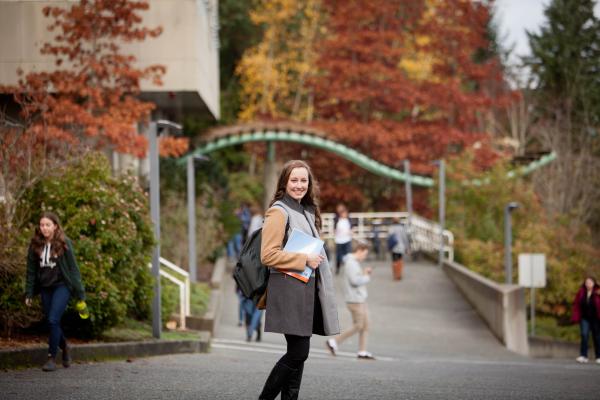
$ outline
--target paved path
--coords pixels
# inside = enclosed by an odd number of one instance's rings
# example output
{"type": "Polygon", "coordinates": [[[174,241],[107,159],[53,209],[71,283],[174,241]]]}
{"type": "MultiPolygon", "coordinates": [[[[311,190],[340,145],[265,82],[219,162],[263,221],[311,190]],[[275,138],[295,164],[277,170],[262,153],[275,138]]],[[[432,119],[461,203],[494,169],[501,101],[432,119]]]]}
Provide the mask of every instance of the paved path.
{"type": "MultiPolygon", "coordinates": [[[[369,301],[372,318],[369,349],[380,358],[376,361],[359,361],[355,358],[356,338],[343,344],[341,356],[331,357],[324,347],[324,338],[314,336],[301,392],[301,399],[574,399],[590,399],[600,397],[600,365],[578,365],[571,361],[533,360],[511,353],[501,346],[440,270],[431,264],[413,263],[406,268],[404,280],[393,283],[388,265],[367,263],[375,266],[374,279],[370,287],[369,301]]],[[[60,370],[51,374],[34,369],[0,373],[0,398],[5,399],[214,399],[256,399],[263,383],[274,362],[284,353],[282,335],[265,334],[261,343],[245,343],[243,330],[237,326],[237,303],[231,280],[226,279],[223,313],[210,354],[166,356],[136,360],[132,363],[116,362],[76,365],[69,370],[60,370]]],[[[350,317],[338,294],[341,327],[349,327],[350,317]]]]}

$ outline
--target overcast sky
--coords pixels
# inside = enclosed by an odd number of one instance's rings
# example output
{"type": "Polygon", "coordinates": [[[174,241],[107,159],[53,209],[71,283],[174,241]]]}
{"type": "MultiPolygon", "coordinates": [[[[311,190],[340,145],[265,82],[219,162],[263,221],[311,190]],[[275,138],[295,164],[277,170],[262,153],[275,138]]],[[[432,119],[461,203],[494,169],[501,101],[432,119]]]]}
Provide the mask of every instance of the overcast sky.
{"type": "MultiPolygon", "coordinates": [[[[496,0],[496,20],[499,25],[500,31],[500,38],[505,49],[514,46],[514,54],[521,56],[529,54],[529,47],[525,30],[539,32],[539,27],[545,22],[544,9],[552,0],[496,0]]],[[[597,2],[595,9],[595,14],[600,17],[600,2],[597,2]]],[[[513,55],[512,61],[516,60],[513,55]]]]}

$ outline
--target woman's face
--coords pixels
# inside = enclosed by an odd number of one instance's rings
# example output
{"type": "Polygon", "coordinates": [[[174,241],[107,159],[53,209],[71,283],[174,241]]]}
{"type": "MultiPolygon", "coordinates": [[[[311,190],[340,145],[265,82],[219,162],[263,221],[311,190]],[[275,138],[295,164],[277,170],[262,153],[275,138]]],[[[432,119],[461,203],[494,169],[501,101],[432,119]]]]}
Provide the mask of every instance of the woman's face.
{"type": "Polygon", "coordinates": [[[308,170],[303,167],[293,168],[290,174],[286,187],[286,193],[294,199],[299,202],[300,202],[307,192],[309,184],[309,179],[308,170]]]}
{"type": "Polygon", "coordinates": [[[594,286],[594,281],[592,279],[588,278],[587,278],[585,282],[585,285],[588,290],[592,290],[594,286]]]}
{"type": "Polygon", "coordinates": [[[57,226],[53,221],[47,218],[41,218],[40,223],[40,230],[42,234],[46,239],[50,239],[53,238],[55,230],[56,230],[57,226]]]}

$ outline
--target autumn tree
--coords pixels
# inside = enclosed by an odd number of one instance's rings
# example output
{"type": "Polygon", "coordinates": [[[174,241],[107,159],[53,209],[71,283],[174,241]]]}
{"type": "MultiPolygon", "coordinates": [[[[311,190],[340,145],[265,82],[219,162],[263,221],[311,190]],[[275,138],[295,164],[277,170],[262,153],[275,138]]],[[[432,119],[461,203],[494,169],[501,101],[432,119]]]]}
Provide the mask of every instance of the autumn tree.
{"type": "MultiPolygon", "coordinates": [[[[22,73],[18,85],[4,90],[12,92],[21,109],[22,119],[34,121],[29,127],[43,143],[51,148],[56,142],[83,143],[86,147],[108,149],[143,157],[147,147],[146,139],[138,130],[137,124],[147,120],[155,104],[137,99],[141,80],[150,80],[157,85],[161,84],[161,77],[165,71],[164,66],[154,65],[143,67],[136,65],[136,58],[122,51],[122,44],[139,41],[158,36],[161,32],[161,27],[149,28],[143,26],[141,13],[149,8],[148,1],[119,0],[115,1],[97,0],[82,0],[67,8],[48,6],[43,9],[44,15],[50,19],[49,31],[54,33],[53,40],[42,44],[41,53],[54,59],[56,68],[50,71],[22,73]]],[[[171,142],[164,147],[181,151],[181,146],[176,146],[171,142]]]]}
{"type": "MultiPolygon", "coordinates": [[[[486,114],[499,99],[491,87],[503,83],[497,57],[481,56],[490,45],[487,29],[490,21],[490,10],[487,3],[476,3],[465,0],[440,1],[426,0],[417,1],[397,0],[381,2],[323,0],[319,2],[317,24],[314,36],[288,33],[295,25],[291,16],[302,17],[298,10],[303,6],[285,8],[282,0],[278,10],[266,4],[257,7],[257,13],[274,17],[260,22],[265,24],[262,52],[248,53],[248,60],[256,60],[251,70],[242,63],[238,72],[252,71],[256,76],[252,81],[242,81],[248,94],[243,118],[254,118],[264,116],[308,121],[326,131],[334,138],[384,163],[400,168],[404,159],[410,159],[416,173],[428,174],[433,172],[432,160],[473,147],[478,149],[477,162],[480,167],[490,166],[496,156],[487,143],[486,114]],[[298,79],[298,75],[272,62],[268,55],[286,54],[301,43],[305,51],[293,53],[309,68],[307,84],[298,79]],[[298,114],[290,104],[300,89],[306,97],[304,112],[298,114]],[[284,18],[276,19],[277,12],[288,11],[284,18]],[[304,83],[301,89],[286,82],[304,83]]],[[[311,159],[327,184],[322,187],[327,204],[342,199],[361,207],[396,207],[398,194],[386,180],[375,180],[368,174],[345,162],[330,162],[335,156],[315,150],[285,145],[284,156],[301,156],[311,159]],[[393,200],[385,204],[377,202],[383,199],[393,200]]]]}
{"type": "MultiPolygon", "coordinates": [[[[481,166],[491,165],[495,157],[486,143],[488,136],[482,126],[480,119],[497,100],[486,88],[488,83],[502,81],[501,71],[496,59],[475,60],[476,52],[489,46],[486,31],[490,16],[489,8],[484,4],[464,0],[440,1],[411,1],[397,0],[380,3],[364,2],[347,2],[330,0],[325,2],[328,18],[328,36],[320,43],[318,65],[321,72],[314,82],[316,120],[320,126],[342,141],[387,164],[400,167],[403,159],[410,159],[415,172],[428,174],[433,172],[432,160],[456,153],[471,147],[478,149],[477,163],[481,166]]],[[[362,174],[342,164],[339,168],[326,168],[335,176],[346,177],[346,184],[362,174]]],[[[390,184],[384,183],[373,189],[375,197],[380,197],[390,184]]],[[[372,179],[364,179],[365,188],[374,183],[372,179]]],[[[332,192],[343,193],[338,187],[332,192]]]]}
{"type": "Polygon", "coordinates": [[[259,118],[282,118],[300,121],[311,121],[314,112],[312,92],[308,83],[316,72],[317,40],[323,27],[322,23],[321,0],[308,0],[302,1],[288,0],[258,1],[256,7],[249,13],[253,23],[264,28],[263,38],[258,44],[247,50],[237,66],[236,72],[240,76],[242,103],[239,119],[247,121],[259,118]]]}

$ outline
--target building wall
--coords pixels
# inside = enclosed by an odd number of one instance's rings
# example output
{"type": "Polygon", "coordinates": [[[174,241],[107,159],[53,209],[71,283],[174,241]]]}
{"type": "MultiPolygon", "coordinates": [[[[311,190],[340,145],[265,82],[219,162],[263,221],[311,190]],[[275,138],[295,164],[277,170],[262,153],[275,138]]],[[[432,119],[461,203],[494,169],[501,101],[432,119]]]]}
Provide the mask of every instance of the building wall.
{"type": "MultiPolygon", "coordinates": [[[[144,25],[150,27],[163,26],[163,32],[158,38],[148,39],[141,43],[123,44],[123,54],[135,54],[141,66],[156,64],[164,65],[167,69],[162,86],[156,87],[150,82],[142,82],[143,92],[165,92],[172,93],[191,92],[197,94],[216,119],[220,116],[219,98],[218,21],[218,0],[150,0],[150,9],[142,14],[144,25]]],[[[0,0],[0,84],[13,84],[18,81],[17,68],[21,68],[25,71],[53,70],[53,59],[39,54],[43,43],[52,39],[55,34],[47,31],[49,19],[43,17],[42,10],[47,5],[68,7],[72,1],[0,0]]]]}

